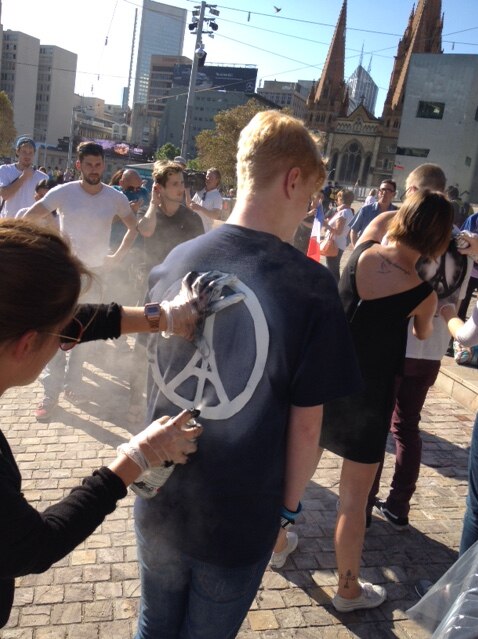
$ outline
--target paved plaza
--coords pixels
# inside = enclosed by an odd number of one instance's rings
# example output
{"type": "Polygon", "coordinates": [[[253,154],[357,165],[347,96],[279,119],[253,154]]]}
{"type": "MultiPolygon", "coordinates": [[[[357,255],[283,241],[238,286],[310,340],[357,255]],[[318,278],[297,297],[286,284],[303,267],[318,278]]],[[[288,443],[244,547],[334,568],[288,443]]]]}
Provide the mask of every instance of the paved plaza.
{"type": "MultiPolygon", "coordinates": [[[[332,535],[335,520],[340,460],[332,454],[325,454],[306,492],[303,513],[296,527],[300,538],[299,547],[279,572],[267,570],[262,585],[239,635],[239,639],[378,638],[392,637],[420,639],[428,635],[407,618],[406,610],[417,601],[413,584],[420,578],[437,579],[456,560],[465,501],[467,454],[474,414],[442,390],[432,389],[422,415],[424,447],[421,479],[412,504],[410,531],[398,533],[376,516],[366,537],[362,574],[367,580],[386,585],[388,601],[378,609],[342,614],[335,612],[330,601],[336,581],[332,535]]],[[[85,368],[86,395],[90,401],[80,409],[62,399],[50,424],[37,423],[32,413],[41,395],[41,384],[11,390],[1,399],[0,424],[13,448],[23,476],[23,487],[26,498],[40,510],[59,499],[96,467],[107,463],[114,455],[114,448],[141,428],[140,417],[134,425],[126,421],[129,353],[112,343],[93,344],[85,368]]],[[[132,514],[133,496],[128,496],[96,532],[70,555],[43,574],[27,576],[18,580],[13,611],[8,626],[0,631],[0,639],[129,639],[134,636],[140,592],[132,514]]],[[[382,496],[390,479],[393,456],[387,453],[382,496]]],[[[249,534],[254,535],[254,521],[249,534]]]]}

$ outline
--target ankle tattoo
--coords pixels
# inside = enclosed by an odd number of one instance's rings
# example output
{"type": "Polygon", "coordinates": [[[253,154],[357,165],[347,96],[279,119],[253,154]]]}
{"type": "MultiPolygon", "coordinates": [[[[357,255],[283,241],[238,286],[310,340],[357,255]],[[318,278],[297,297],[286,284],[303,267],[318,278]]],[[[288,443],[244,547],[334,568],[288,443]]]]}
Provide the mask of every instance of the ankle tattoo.
{"type": "Polygon", "coordinates": [[[349,589],[353,583],[357,581],[357,577],[353,575],[351,570],[346,570],[348,571],[344,574],[346,575],[341,574],[339,575],[341,580],[345,582],[343,587],[345,588],[343,589],[349,589]]]}

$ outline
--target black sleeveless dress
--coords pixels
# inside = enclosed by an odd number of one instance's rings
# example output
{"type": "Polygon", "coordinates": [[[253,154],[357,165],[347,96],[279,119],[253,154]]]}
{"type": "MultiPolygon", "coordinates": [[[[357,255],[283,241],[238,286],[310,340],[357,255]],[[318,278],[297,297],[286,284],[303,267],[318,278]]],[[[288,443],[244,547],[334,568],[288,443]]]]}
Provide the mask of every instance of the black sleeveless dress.
{"type": "Polygon", "coordinates": [[[347,459],[362,463],[377,463],[383,459],[395,398],[395,377],[401,370],[405,356],[409,315],[433,290],[429,284],[424,282],[405,292],[371,300],[361,300],[357,292],[355,276],[358,259],[362,253],[377,242],[369,241],[361,244],[354,250],[342,274],[339,285],[339,292],[350,327],[364,383],[364,389],[350,396],[335,400],[325,405],[320,445],[325,448],[347,459]]]}

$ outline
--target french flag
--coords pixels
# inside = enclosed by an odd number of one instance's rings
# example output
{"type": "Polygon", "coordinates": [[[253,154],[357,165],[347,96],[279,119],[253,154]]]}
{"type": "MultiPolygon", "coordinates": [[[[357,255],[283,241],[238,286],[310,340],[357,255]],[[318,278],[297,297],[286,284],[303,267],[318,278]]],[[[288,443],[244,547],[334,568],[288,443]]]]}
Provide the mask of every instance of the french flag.
{"type": "Polygon", "coordinates": [[[319,262],[321,257],[320,250],[320,241],[321,227],[323,220],[323,213],[320,206],[318,207],[315,215],[312,229],[307,252],[307,256],[316,261],[319,262]]]}

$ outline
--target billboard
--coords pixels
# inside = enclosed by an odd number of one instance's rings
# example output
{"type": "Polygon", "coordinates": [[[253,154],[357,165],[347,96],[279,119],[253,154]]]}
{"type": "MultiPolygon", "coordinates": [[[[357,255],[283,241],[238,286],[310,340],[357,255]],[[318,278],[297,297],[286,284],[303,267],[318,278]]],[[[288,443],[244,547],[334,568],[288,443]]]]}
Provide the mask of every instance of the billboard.
{"type": "MultiPolygon", "coordinates": [[[[239,91],[247,93],[251,93],[255,92],[257,76],[257,68],[253,67],[219,66],[205,66],[198,69],[196,80],[196,88],[223,90],[230,91],[239,91]]],[[[186,64],[176,64],[173,70],[173,87],[188,87],[190,80],[191,66],[186,64]]]]}

